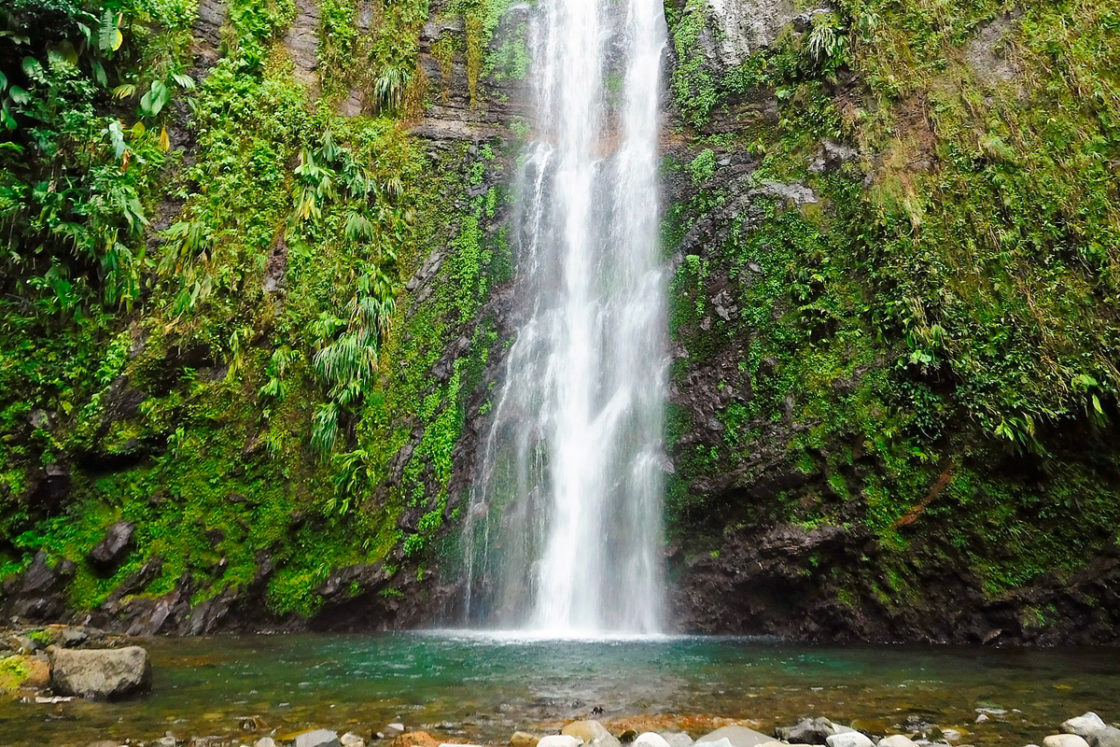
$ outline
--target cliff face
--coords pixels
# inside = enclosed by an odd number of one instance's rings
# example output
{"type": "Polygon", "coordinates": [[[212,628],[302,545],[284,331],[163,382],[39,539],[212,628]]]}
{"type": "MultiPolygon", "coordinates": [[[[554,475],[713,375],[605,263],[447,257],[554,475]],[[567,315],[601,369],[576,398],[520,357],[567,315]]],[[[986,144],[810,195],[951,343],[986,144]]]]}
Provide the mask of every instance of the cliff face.
{"type": "MultiPolygon", "coordinates": [[[[236,626],[285,625],[340,629],[413,625],[454,614],[461,591],[456,538],[495,379],[514,326],[508,190],[520,139],[526,135],[527,9],[495,0],[431,2],[207,0],[174,4],[174,13],[121,15],[121,45],[82,50],[72,71],[57,59],[69,27],[3,50],[5,69],[28,54],[43,59],[44,78],[8,76],[35,100],[79,95],[62,83],[82,79],[86,121],[58,148],[43,147],[32,131],[52,110],[12,100],[14,150],[0,151],[6,188],[31,197],[0,204],[12,231],[0,310],[0,461],[5,613],[43,619],[76,616],[136,632],[196,633],[236,626]],[[43,225],[51,173],[75,173],[68,214],[43,225]],[[79,261],[66,227],[100,220],[127,254],[93,239],[79,261]],[[92,209],[127,187],[143,218],[92,209]],[[156,80],[172,92],[153,113],[156,80]]],[[[664,245],[674,270],[671,320],[674,348],[667,525],[673,612],[681,628],[706,632],[770,632],[817,639],[1115,641],[1120,580],[1115,419],[1120,112],[1120,9],[1069,2],[914,4],[845,0],[822,8],[784,0],[686,0],[665,5],[670,28],[664,142],[664,245]]],[[[31,8],[10,23],[44,26],[31,8]]]]}

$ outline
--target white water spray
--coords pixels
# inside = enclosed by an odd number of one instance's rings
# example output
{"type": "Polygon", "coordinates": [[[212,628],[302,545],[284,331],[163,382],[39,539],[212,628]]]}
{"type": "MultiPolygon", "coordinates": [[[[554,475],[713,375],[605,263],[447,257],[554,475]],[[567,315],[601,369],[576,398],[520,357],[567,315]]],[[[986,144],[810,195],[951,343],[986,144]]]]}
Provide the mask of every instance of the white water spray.
{"type": "Polygon", "coordinates": [[[662,622],[661,520],[663,411],[666,385],[665,278],[658,242],[658,151],[660,71],[666,32],[660,0],[545,0],[531,38],[536,103],[535,140],[527,148],[517,187],[516,247],[520,312],[517,336],[508,356],[468,520],[468,616],[469,620],[562,635],[660,631],[662,622]]]}

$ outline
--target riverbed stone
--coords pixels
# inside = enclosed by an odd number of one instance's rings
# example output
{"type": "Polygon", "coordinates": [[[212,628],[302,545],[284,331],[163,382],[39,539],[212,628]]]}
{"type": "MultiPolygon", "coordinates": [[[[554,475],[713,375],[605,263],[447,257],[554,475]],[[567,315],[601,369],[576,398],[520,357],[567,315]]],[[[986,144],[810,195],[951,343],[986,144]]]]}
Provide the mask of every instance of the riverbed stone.
{"type": "Polygon", "coordinates": [[[1060,734],[1056,735],[1051,735],[1044,738],[1042,743],[1042,747],[1089,747],[1087,741],[1083,738],[1077,735],[1071,734],[1060,734]]]}
{"type": "Polygon", "coordinates": [[[621,747],[621,742],[608,731],[599,721],[593,720],[571,722],[561,730],[561,735],[576,737],[589,747],[621,747]]]}
{"type": "Polygon", "coordinates": [[[874,747],[874,744],[870,738],[858,731],[850,731],[830,735],[826,740],[827,747],[874,747]]]}
{"type": "Polygon", "coordinates": [[[270,737],[263,737],[254,742],[254,747],[278,747],[274,739],[270,737]]]}
{"type": "Polygon", "coordinates": [[[671,747],[668,741],[659,734],[652,732],[645,732],[635,737],[632,743],[633,747],[671,747]]]}
{"type": "Polygon", "coordinates": [[[521,731],[516,731],[511,737],[509,741],[510,747],[537,747],[540,738],[532,734],[521,731]]]}
{"type": "Polygon", "coordinates": [[[343,747],[365,747],[365,740],[360,736],[352,732],[346,732],[338,739],[343,747]]]}
{"type": "Polygon", "coordinates": [[[537,747],[579,747],[584,743],[578,738],[573,736],[560,734],[562,735],[549,735],[542,738],[538,742],[537,747]]]}
{"type": "Polygon", "coordinates": [[[671,747],[690,747],[694,744],[694,740],[685,732],[660,732],[660,734],[671,747]]]}
{"type": "Polygon", "coordinates": [[[111,700],[130,696],[149,690],[151,685],[151,669],[147,651],[140,646],[130,646],[118,649],[63,649],[53,646],[47,650],[50,661],[52,690],[61,695],[73,695],[96,700],[111,700]]]}
{"type": "Polygon", "coordinates": [[[907,736],[899,734],[886,736],[878,742],[878,747],[919,747],[916,743],[907,736]]]}
{"type": "Polygon", "coordinates": [[[1087,740],[1091,747],[1120,747],[1120,729],[1110,726],[1106,727],[1090,734],[1087,740]]]}
{"type": "Polygon", "coordinates": [[[733,725],[722,727],[707,734],[697,740],[694,747],[726,747],[721,743],[725,741],[732,747],[756,747],[772,740],[772,737],[744,726],[733,725]]]}
{"type": "Polygon", "coordinates": [[[295,739],[294,747],[341,747],[337,732],[326,729],[318,729],[298,734],[295,739]]]}
{"type": "Polygon", "coordinates": [[[814,745],[825,745],[828,736],[853,731],[851,727],[835,723],[825,717],[819,717],[811,719],[806,718],[791,726],[775,728],[775,736],[788,743],[802,743],[814,745]]]}
{"type": "Polygon", "coordinates": [[[426,732],[422,731],[414,731],[397,735],[393,740],[392,747],[438,747],[439,741],[426,732]]]}
{"type": "Polygon", "coordinates": [[[1080,716],[1069,719],[1061,724],[1061,731],[1065,733],[1080,736],[1087,739],[1091,734],[1106,728],[1107,724],[1094,712],[1087,712],[1080,716]]]}

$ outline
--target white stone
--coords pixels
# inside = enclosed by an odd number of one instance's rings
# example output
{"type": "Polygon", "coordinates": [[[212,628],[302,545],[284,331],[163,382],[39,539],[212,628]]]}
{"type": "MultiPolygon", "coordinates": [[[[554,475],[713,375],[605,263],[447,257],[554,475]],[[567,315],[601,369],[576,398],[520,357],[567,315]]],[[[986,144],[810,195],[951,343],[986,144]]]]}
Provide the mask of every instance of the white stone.
{"type": "Polygon", "coordinates": [[[659,734],[652,732],[646,732],[637,736],[632,743],[632,747],[671,747],[668,741],[659,734]]]}
{"type": "Polygon", "coordinates": [[[583,744],[582,740],[575,737],[564,735],[549,735],[544,737],[538,742],[537,747],[579,747],[583,744]]]}
{"type": "Polygon", "coordinates": [[[826,740],[828,747],[874,747],[874,743],[865,735],[857,731],[852,731],[834,734],[827,737],[826,740]]]}
{"type": "Polygon", "coordinates": [[[897,734],[884,737],[878,742],[879,747],[917,747],[917,744],[906,736],[897,734]]]}
{"type": "Polygon", "coordinates": [[[1095,712],[1088,712],[1080,716],[1069,719],[1061,724],[1061,730],[1066,733],[1079,736],[1086,739],[1089,735],[1107,728],[1107,724],[1095,712]]]}
{"type": "Polygon", "coordinates": [[[1085,739],[1080,736],[1072,734],[1060,734],[1045,737],[1042,743],[1042,747],[1090,747],[1085,739]]]}
{"type": "Polygon", "coordinates": [[[726,726],[709,733],[698,740],[692,747],[742,747],[757,747],[773,740],[772,736],[741,726],[726,726]]]}
{"type": "Polygon", "coordinates": [[[277,747],[276,742],[270,737],[262,737],[256,741],[254,747],[277,747]]]}
{"type": "Polygon", "coordinates": [[[343,747],[365,747],[365,740],[358,735],[351,732],[347,732],[341,736],[339,741],[343,747]]]}
{"type": "Polygon", "coordinates": [[[659,734],[661,735],[671,747],[692,747],[694,741],[687,733],[681,732],[663,732],[659,734]]]}

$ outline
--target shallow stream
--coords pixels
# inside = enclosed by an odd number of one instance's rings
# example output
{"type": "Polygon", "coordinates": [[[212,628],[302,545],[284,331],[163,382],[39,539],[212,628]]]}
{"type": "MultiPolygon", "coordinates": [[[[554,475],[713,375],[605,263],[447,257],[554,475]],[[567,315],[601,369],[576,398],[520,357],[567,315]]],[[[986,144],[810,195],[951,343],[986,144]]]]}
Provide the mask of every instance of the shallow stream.
{"type": "Polygon", "coordinates": [[[696,737],[727,719],[743,720],[766,733],[803,715],[823,715],[879,735],[910,718],[964,731],[960,744],[1021,746],[1039,742],[1066,718],[1094,709],[1107,720],[1120,720],[1120,649],[1020,650],[977,648],[812,647],[758,639],[681,637],[584,641],[563,641],[443,632],[354,636],[302,635],[227,636],[150,640],[155,688],[147,698],[116,704],[73,702],[51,705],[0,701],[0,745],[84,745],[99,738],[151,740],[169,731],[177,736],[224,735],[249,743],[271,730],[282,736],[311,726],[354,731],[364,736],[396,720],[454,742],[506,742],[515,729],[544,732],[575,718],[592,716],[617,727],[630,722],[637,728],[681,728],[696,737]],[[267,732],[241,732],[243,718],[257,716],[269,727],[267,732]],[[975,724],[981,711],[991,720],[975,724]]]}

